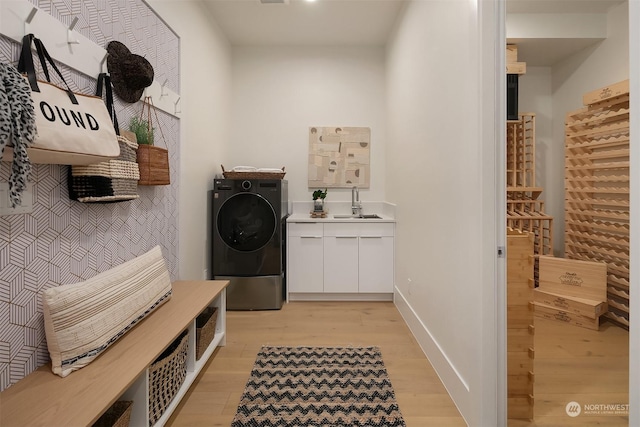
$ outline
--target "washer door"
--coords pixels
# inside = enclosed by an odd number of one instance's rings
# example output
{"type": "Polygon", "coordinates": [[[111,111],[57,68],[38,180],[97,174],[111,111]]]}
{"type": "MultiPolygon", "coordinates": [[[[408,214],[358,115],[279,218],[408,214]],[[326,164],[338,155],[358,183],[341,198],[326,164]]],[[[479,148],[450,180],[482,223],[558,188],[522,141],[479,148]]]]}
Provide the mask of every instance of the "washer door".
{"type": "Polygon", "coordinates": [[[249,193],[239,193],[226,200],[220,208],[217,219],[217,230],[223,242],[232,249],[242,252],[250,252],[259,250],[269,243],[276,231],[276,213],[267,200],[259,194],[249,193]]]}

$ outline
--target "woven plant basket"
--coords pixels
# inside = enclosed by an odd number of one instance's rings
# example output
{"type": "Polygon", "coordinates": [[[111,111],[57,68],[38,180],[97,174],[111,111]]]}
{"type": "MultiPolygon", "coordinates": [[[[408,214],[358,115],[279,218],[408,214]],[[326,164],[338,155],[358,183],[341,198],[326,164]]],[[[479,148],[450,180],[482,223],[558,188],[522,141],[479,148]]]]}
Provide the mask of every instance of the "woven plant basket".
{"type": "Polygon", "coordinates": [[[128,427],[129,425],[130,417],[132,409],[133,401],[116,401],[93,425],[92,427],[128,427]]]}
{"type": "Polygon", "coordinates": [[[183,383],[186,376],[187,368],[188,344],[188,331],[185,330],[160,356],[149,368],[149,425],[152,426],[162,416],[183,383]]]}
{"type": "Polygon", "coordinates": [[[196,319],[196,360],[199,360],[213,339],[215,332],[217,317],[217,307],[207,307],[196,319]]]}
{"type": "MultiPolygon", "coordinates": [[[[139,144],[137,152],[137,162],[139,167],[140,177],[137,185],[170,185],[170,179],[169,157],[167,149],[153,145],[153,139],[150,139],[151,144],[139,144]]],[[[168,147],[162,131],[155,107],[151,97],[145,96],[140,117],[147,122],[149,133],[153,133],[153,120],[152,111],[161,134],[164,144],[168,147]]]]}
{"type": "Polygon", "coordinates": [[[170,185],[170,176],[168,150],[163,148],[151,145],[139,145],[137,152],[137,161],[140,173],[140,178],[137,185],[170,185]]]}

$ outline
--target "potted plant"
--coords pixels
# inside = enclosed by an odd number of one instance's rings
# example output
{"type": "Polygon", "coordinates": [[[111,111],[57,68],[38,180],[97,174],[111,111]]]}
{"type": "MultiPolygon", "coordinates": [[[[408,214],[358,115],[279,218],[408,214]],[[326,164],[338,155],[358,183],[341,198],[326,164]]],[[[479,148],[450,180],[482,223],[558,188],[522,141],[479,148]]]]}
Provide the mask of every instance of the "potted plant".
{"type": "Polygon", "coordinates": [[[154,141],[154,134],[153,129],[147,121],[135,116],[131,118],[129,129],[135,134],[139,145],[153,145],[154,141]]]}
{"type": "Polygon", "coordinates": [[[319,212],[325,211],[324,210],[324,199],[326,198],[327,194],[327,190],[326,187],[324,191],[319,189],[314,191],[312,195],[314,203],[314,211],[319,212]]]}

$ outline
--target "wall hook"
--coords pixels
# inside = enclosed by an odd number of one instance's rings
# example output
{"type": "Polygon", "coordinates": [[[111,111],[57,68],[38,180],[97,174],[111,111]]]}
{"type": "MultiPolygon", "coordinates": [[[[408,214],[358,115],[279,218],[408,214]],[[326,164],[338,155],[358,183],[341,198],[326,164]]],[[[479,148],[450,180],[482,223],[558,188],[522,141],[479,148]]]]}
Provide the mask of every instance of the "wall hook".
{"type": "Polygon", "coordinates": [[[28,35],[31,31],[29,31],[29,26],[31,23],[38,10],[36,7],[33,7],[27,17],[24,23],[24,35],[28,35]]]}
{"type": "Polygon", "coordinates": [[[71,23],[68,28],[68,32],[67,43],[70,44],[78,44],[80,43],[77,39],[73,38],[73,32],[76,25],[78,21],[78,16],[74,17],[71,23]]]}
{"type": "Polygon", "coordinates": [[[108,51],[107,53],[106,51],[105,54],[103,58],[100,62],[100,71],[102,72],[106,72],[105,70],[105,66],[107,59],[109,55],[108,51]]]}
{"type": "Polygon", "coordinates": [[[168,79],[165,79],[161,86],[161,91],[160,98],[165,97],[163,96],[168,96],[168,93],[166,93],[165,88],[166,85],[168,81],[168,79]]]}
{"type": "Polygon", "coordinates": [[[31,23],[38,10],[36,7],[33,7],[26,19],[26,23],[29,24],[31,23]]]}
{"type": "Polygon", "coordinates": [[[180,100],[182,98],[178,97],[174,104],[174,114],[176,114],[181,113],[181,111],[177,109],[179,108],[177,106],[180,101],[180,100]]]}

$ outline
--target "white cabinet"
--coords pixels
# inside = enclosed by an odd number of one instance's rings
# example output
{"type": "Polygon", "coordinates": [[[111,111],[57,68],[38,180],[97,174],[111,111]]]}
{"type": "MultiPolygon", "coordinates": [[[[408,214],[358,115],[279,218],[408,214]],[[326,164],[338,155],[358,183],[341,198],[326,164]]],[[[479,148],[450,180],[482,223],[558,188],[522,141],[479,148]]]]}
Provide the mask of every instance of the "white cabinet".
{"type": "Polygon", "coordinates": [[[363,299],[377,299],[376,295],[389,299],[393,293],[394,287],[394,223],[375,223],[360,221],[326,223],[293,222],[288,224],[287,283],[289,299],[320,299],[324,298],[337,299],[363,299]]]}
{"type": "Polygon", "coordinates": [[[319,293],[323,292],[323,223],[289,223],[288,228],[287,265],[287,275],[286,280],[288,292],[299,293],[319,293]]]}
{"type": "Polygon", "coordinates": [[[334,224],[324,224],[324,292],[329,293],[357,293],[359,280],[359,266],[358,245],[359,233],[356,225],[345,223],[338,223],[334,224]]]}
{"type": "Polygon", "coordinates": [[[375,293],[384,292],[393,292],[394,273],[392,264],[394,255],[394,238],[387,236],[361,236],[359,243],[359,292],[375,293]]]}

